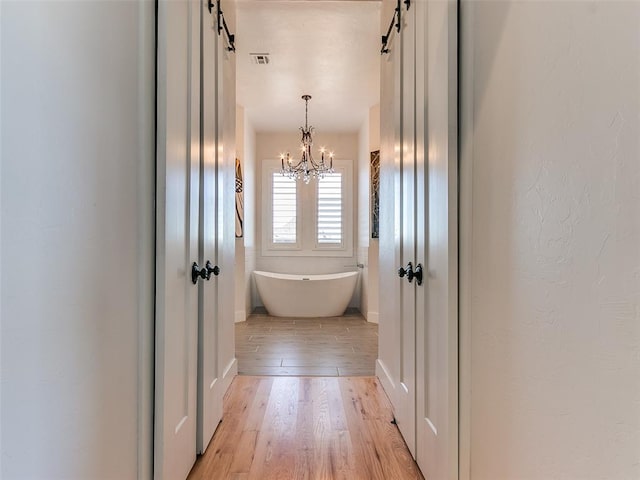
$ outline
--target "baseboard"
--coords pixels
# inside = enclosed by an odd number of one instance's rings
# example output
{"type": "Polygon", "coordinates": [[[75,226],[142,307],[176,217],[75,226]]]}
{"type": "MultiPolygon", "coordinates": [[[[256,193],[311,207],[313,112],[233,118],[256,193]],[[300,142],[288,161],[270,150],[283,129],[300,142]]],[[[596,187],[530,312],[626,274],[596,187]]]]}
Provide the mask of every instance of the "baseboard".
{"type": "Polygon", "coordinates": [[[227,391],[233,380],[238,373],[238,366],[237,359],[234,357],[224,370],[222,380],[222,394],[224,395],[227,391]]]}
{"type": "Polygon", "coordinates": [[[247,316],[246,315],[246,311],[244,310],[238,310],[236,311],[235,312],[235,323],[243,322],[246,321],[247,316]]]}
{"type": "Polygon", "coordinates": [[[367,314],[367,321],[371,323],[379,324],[379,313],[377,312],[373,312],[369,311],[367,314]]]}
{"type": "Polygon", "coordinates": [[[395,411],[394,398],[395,400],[395,389],[396,391],[395,383],[392,378],[384,364],[379,358],[376,362],[376,375],[380,381],[381,384],[391,402],[395,411]]]}

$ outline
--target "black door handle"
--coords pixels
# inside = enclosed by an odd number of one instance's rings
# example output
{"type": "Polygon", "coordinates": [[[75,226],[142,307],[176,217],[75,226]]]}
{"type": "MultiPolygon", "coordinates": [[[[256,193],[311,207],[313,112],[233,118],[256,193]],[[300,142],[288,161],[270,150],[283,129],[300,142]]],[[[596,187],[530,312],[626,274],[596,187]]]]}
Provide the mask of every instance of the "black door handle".
{"type": "Polygon", "coordinates": [[[402,278],[406,275],[408,278],[410,282],[413,277],[414,273],[413,272],[413,267],[411,262],[408,262],[406,268],[400,267],[398,270],[398,275],[401,279],[402,278]]]}
{"type": "Polygon", "coordinates": [[[217,265],[213,266],[213,264],[209,261],[207,261],[205,266],[207,273],[207,280],[209,280],[212,274],[216,276],[218,276],[220,272],[220,268],[217,265]]]}
{"type": "Polygon", "coordinates": [[[210,276],[210,275],[207,270],[206,267],[202,268],[200,268],[196,262],[193,262],[192,267],[191,276],[193,285],[197,283],[198,277],[202,278],[204,280],[208,280],[210,276]]]}
{"type": "Polygon", "coordinates": [[[409,283],[411,283],[415,277],[417,285],[422,285],[423,277],[423,268],[421,264],[417,265],[414,272],[412,263],[408,261],[406,268],[401,267],[398,271],[398,274],[401,278],[406,276],[409,283]]]}
{"type": "Polygon", "coordinates": [[[422,285],[423,279],[423,268],[421,264],[419,263],[416,267],[413,277],[417,279],[416,280],[417,285],[422,285]]]}

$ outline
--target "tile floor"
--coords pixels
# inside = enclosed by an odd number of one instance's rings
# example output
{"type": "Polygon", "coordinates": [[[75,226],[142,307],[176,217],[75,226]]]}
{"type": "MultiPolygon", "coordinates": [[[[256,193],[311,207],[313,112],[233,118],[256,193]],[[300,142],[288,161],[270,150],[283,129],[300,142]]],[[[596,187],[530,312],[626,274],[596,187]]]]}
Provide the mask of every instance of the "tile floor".
{"type": "Polygon", "coordinates": [[[247,321],[236,324],[236,354],[240,375],[309,376],[375,376],[375,366],[378,350],[378,329],[376,324],[368,323],[359,312],[348,313],[341,317],[319,318],[292,318],[272,317],[264,313],[253,313],[247,321]]]}

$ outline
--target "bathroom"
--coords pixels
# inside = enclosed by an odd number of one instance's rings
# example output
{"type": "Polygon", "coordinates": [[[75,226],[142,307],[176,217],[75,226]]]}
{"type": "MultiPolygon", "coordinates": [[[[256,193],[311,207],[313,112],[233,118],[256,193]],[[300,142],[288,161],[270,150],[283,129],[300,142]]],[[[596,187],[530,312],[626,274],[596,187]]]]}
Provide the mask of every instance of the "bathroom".
{"type": "MultiPolygon", "coordinates": [[[[281,13],[277,7],[238,4],[237,19],[238,37],[244,40],[237,46],[236,175],[236,186],[241,185],[241,191],[236,193],[237,212],[236,229],[235,302],[236,348],[242,373],[242,345],[238,344],[244,334],[245,322],[251,315],[264,317],[268,311],[256,285],[256,271],[308,276],[356,272],[353,294],[347,298],[346,318],[357,318],[372,336],[378,320],[378,234],[373,212],[376,184],[371,182],[380,158],[373,153],[380,149],[380,129],[379,84],[380,52],[375,48],[365,48],[379,43],[380,4],[376,2],[353,2],[338,9],[331,5],[300,4],[296,7],[287,6],[288,41],[284,42],[273,29],[274,21],[281,13]],[[341,216],[335,241],[324,244],[318,241],[316,223],[318,181],[312,178],[308,184],[301,179],[296,182],[297,214],[295,218],[295,233],[289,244],[274,241],[272,204],[274,181],[282,180],[280,154],[290,152],[294,163],[300,159],[301,129],[305,124],[305,107],[309,126],[313,126],[311,152],[316,162],[321,158],[321,147],[334,154],[333,165],[337,173],[341,216]],[[340,59],[328,70],[297,68],[309,55],[340,59]],[[290,70],[297,71],[286,86],[273,85],[290,70]],[[345,28],[344,18],[360,16],[356,28],[345,28]],[[291,44],[290,39],[300,36],[308,40],[304,45],[291,44]],[[346,36],[345,43],[326,42],[327,36],[340,38],[346,36]],[[303,19],[322,16],[325,20],[316,25],[303,19]],[[256,62],[254,52],[261,52],[260,63],[256,62]],[[306,104],[301,95],[311,95],[306,104]]],[[[320,292],[314,283],[315,301],[330,302],[336,295],[320,292]]],[[[287,319],[271,316],[271,322],[295,322],[296,315],[287,319]]],[[[327,316],[310,311],[302,316],[313,317],[327,316]]],[[[292,294],[289,302],[300,303],[299,295],[292,294]]],[[[297,318],[308,327],[313,320],[297,318]]],[[[372,359],[368,374],[374,375],[372,359]]]]}

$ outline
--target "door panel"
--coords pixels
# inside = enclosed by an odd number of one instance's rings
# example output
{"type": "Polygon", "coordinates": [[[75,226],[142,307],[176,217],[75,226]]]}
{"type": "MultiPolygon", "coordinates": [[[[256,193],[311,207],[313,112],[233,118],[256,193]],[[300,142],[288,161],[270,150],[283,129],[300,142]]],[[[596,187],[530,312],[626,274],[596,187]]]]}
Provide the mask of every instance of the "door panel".
{"type": "MultiPolygon", "coordinates": [[[[402,2],[402,27],[400,35],[392,34],[390,51],[382,57],[381,111],[394,113],[381,117],[381,236],[380,240],[381,290],[387,292],[380,313],[380,347],[377,373],[390,396],[400,431],[427,479],[458,479],[457,334],[457,110],[457,7],[454,0],[435,2],[417,0],[409,4],[402,2]],[[414,270],[422,263],[424,276],[422,285],[402,279],[390,280],[390,268],[395,260],[395,269],[411,262],[414,270]]],[[[383,2],[383,18],[391,12],[391,2],[383,2]]]]}
{"type": "Polygon", "coordinates": [[[195,460],[196,446],[197,323],[198,307],[197,302],[198,290],[191,282],[191,263],[197,260],[198,236],[198,207],[200,164],[199,61],[199,6],[196,1],[159,1],[158,10],[158,70],[157,195],[157,257],[156,348],[155,441],[155,479],[181,479],[186,477],[195,460]]]}
{"type": "MultiPolygon", "coordinates": [[[[401,263],[404,267],[410,262],[416,267],[416,213],[425,206],[416,204],[415,164],[415,131],[416,119],[415,90],[416,86],[414,73],[415,55],[415,8],[403,11],[402,20],[401,51],[401,70],[403,74],[401,80],[401,156],[400,174],[401,178],[401,210],[400,214],[401,226],[400,253],[401,263]]],[[[398,391],[399,402],[396,415],[399,428],[411,453],[415,456],[416,438],[415,406],[416,398],[416,372],[415,368],[416,344],[416,281],[409,282],[406,277],[401,280],[400,322],[401,326],[401,354],[400,387],[398,391]]]]}
{"type": "MultiPolygon", "coordinates": [[[[210,14],[205,1],[201,4],[202,14],[202,71],[201,82],[202,104],[202,160],[200,180],[201,193],[200,200],[200,259],[200,265],[206,265],[207,260],[214,266],[218,266],[218,236],[217,229],[218,217],[217,200],[218,190],[216,144],[217,123],[216,112],[216,53],[218,42],[215,21],[215,9],[210,14]]],[[[198,366],[198,432],[197,447],[198,453],[204,453],[222,417],[222,384],[220,380],[219,355],[218,276],[212,274],[209,281],[200,283],[199,307],[198,366]]]]}
{"type": "Polygon", "coordinates": [[[418,235],[418,254],[425,266],[424,294],[418,296],[417,313],[418,321],[417,338],[419,343],[417,359],[417,445],[416,460],[427,479],[458,479],[458,305],[457,170],[457,8],[455,1],[435,2],[418,1],[416,5],[416,12],[425,28],[418,36],[418,45],[422,45],[427,55],[417,59],[416,67],[418,90],[417,103],[426,105],[426,115],[418,115],[418,150],[426,153],[426,158],[418,159],[418,182],[425,195],[419,195],[418,203],[427,204],[427,210],[418,216],[418,229],[427,235],[418,235]]]}
{"type": "MultiPolygon", "coordinates": [[[[379,257],[379,289],[381,296],[379,311],[379,336],[378,359],[376,366],[376,374],[390,398],[397,417],[398,411],[398,394],[400,379],[401,358],[400,345],[401,340],[400,309],[401,282],[396,273],[402,261],[400,254],[401,226],[400,218],[401,200],[401,180],[400,169],[401,161],[400,142],[401,108],[399,100],[401,96],[401,59],[400,37],[396,30],[392,29],[388,45],[388,52],[381,56],[381,88],[380,111],[387,113],[380,116],[380,164],[379,257]]],[[[385,24],[381,26],[382,34],[386,33],[387,19],[391,17],[396,3],[383,0],[381,16],[385,24]]]]}
{"type": "MultiPolygon", "coordinates": [[[[217,173],[218,188],[217,193],[217,237],[218,261],[221,271],[217,280],[218,296],[221,300],[218,304],[219,329],[218,352],[219,376],[222,382],[223,392],[227,389],[237,372],[237,363],[235,357],[235,334],[234,330],[235,314],[234,298],[235,298],[235,167],[236,149],[235,145],[236,111],[236,53],[228,49],[227,38],[223,32],[218,38],[216,53],[217,77],[216,91],[217,131],[216,143],[217,173]]],[[[235,32],[235,1],[225,0],[223,7],[224,19],[230,32],[235,32]]]]}

